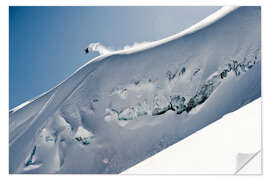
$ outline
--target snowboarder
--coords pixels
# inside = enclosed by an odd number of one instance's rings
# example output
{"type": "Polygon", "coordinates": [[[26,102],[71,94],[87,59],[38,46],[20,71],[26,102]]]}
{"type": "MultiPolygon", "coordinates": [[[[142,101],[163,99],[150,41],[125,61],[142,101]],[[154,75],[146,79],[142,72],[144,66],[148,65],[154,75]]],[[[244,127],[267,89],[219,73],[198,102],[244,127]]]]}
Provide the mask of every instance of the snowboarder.
{"type": "Polygon", "coordinates": [[[85,54],[88,54],[89,52],[88,46],[86,49],[84,49],[85,54]]]}

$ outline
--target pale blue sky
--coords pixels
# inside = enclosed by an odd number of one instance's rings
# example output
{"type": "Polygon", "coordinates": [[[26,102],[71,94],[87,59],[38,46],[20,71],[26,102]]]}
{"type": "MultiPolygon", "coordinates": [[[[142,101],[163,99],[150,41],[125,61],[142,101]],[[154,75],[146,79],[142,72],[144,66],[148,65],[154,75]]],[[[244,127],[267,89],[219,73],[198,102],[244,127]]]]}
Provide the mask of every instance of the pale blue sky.
{"type": "Polygon", "coordinates": [[[73,72],[88,61],[98,55],[96,52],[85,55],[83,51],[90,43],[99,42],[104,45],[117,49],[121,48],[126,45],[131,45],[135,42],[152,41],[161,39],[179,32],[208,16],[220,8],[203,6],[199,7],[191,7],[182,7],[9,7],[9,33],[9,53],[10,57],[9,76],[10,83],[9,88],[9,107],[10,109],[52,88],[66,78],[73,72]]]}

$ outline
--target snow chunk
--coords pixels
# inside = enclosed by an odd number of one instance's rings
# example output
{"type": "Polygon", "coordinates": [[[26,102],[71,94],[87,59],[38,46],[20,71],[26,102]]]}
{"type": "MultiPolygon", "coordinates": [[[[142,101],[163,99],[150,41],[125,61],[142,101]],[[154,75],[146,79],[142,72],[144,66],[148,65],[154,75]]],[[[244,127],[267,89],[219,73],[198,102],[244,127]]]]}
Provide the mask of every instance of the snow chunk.
{"type": "Polygon", "coordinates": [[[81,126],[80,126],[77,131],[75,135],[75,139],[79,142],[84,145],[86,145],[90,144],[91,141],[94,137],[93,133],[92,133],[89,131],[85,129],[81,126]]]}

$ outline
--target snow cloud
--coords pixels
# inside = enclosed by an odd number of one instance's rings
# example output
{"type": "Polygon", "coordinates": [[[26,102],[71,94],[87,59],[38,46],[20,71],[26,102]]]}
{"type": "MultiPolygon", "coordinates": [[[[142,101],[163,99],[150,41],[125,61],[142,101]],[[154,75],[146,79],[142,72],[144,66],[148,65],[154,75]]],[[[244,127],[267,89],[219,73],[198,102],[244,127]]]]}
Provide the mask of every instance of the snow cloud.
{"type": "Polygon", "coordinates": [[[125,46],[121,49],[115,49],[110,47],[106,47],[102,45],[102,44],[98,42],[89,44],[88,48],[90,51],[97,52],[101,55],[114,53],[115,52],[126,50],[145,47],[149,45],[151,43],[149,42],[145,41],[143,42],[139,42],[141,43],[136,42],[132,45],[127,45],[125,46]]]}
{"type": "Polygon", "coordinates": [[[88,47],[88,49],[94,52],[97,52],[101,55],[105,54],[109,54],[113,52],[113,50],[109,48],[104,46],[101,44],[97,42],[98,43],[91,43],[88,47]]]}

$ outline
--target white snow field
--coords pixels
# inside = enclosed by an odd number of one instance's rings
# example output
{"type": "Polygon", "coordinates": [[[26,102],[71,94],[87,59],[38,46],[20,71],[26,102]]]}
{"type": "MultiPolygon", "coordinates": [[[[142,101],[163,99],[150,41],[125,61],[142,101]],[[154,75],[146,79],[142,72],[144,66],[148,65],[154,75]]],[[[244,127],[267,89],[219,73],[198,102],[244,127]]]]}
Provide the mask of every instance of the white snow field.
{"type": "Polygon", "coordinates": [[[123,172],[123,174],[261,174],[261,159],[260,155],[261,147],[261,123],[260,119],[261,115],[261,98],[258,99],[231,113],[227,114],[214,123],[196,132],[190,136],[145,160],[123,172]]]}
{"type": "Polygon", "coordinates": [[[18,107],[10,110],[9,137],[9,173],[120,173],[166,148],[176,143],[204,127],[216,121],[226,114],[234,111],[260,97],[261,93],[261,20],[260,7],[224,7],[209,17],[188,29],[173,36],[141,47],[115,52],[98,57],[90,61],[53,89],[18,107]]]}

